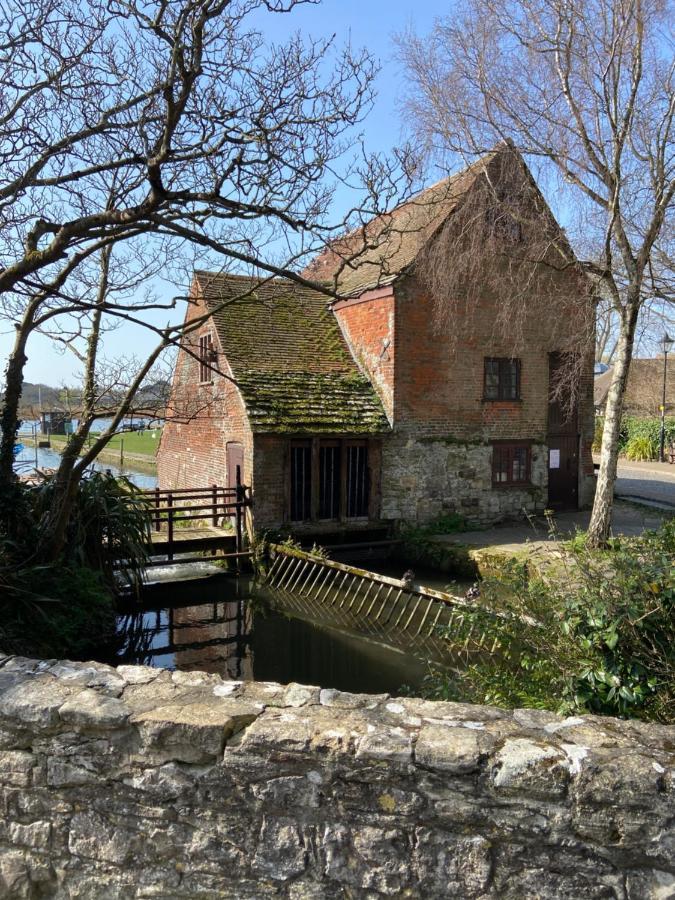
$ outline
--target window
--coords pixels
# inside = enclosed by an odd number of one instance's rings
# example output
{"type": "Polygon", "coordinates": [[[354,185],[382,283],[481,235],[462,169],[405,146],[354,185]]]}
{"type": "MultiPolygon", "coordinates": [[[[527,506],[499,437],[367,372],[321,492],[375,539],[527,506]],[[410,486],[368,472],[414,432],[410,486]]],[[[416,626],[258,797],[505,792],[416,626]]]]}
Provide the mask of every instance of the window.
{"type": "Polygon", "coordinates": [[[370,480],[368,442],[364,440],[316,439],[292,441],[290,447],[290,520],[296,522],[312,520],[337,520],[367,518],[369,514],[370,480]]]}
{"type": "Polygon", "coordinates": [[[206,334],[199,337],[199,379],[200,383],[207,383],[212,381],[212,372],[211,368],[214,358],[214,354],[212,338],[211,334],[206,334]]]}
{"type": "Polygon", "coordinates": [[[520,360],[505,358],[485,358],[484,365],[484,399],[494,401],[514,401],[520,399],[520,360]]]}
{"type": "Polygon", "coordinates": [[[368,513],[369,489],[368,464],[368,449],[365,443],[353,443],[346,446],[347,477],[346,490],[346,518],[352,518],[367,517],[368,513]]]}
{"type": "Polygon", "coordinates": [[[339,441],[322,441],[319,448],[319,506],[318,515],[319,519],[338,519],[340,510],[341,476],[341,446],[339,441]]]}
{"type": "Polygon", "coordinates": [[[492,471],[492,484],[498,486],[528,484],[530,480],[530,445],[519,443],[493,444],[492,471]]]}
{"type": "Polygon", "coordinates": [[[311,466],[311,441],[292,442],[290,452],[291,480],[290,515],[291,521],[305,521],[311,518],[311,497],[312,489],[311,466]]]}

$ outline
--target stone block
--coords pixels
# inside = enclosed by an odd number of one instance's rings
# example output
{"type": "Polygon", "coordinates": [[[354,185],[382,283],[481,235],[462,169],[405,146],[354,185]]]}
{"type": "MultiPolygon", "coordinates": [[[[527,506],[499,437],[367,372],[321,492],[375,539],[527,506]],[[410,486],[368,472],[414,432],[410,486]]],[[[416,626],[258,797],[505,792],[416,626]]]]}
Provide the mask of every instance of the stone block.
{"type": "Polygon", "coordinates": [[[426,725],[421,728],[415,747],[415,759],[417,764],[433,770],[455,774],[466,774],[477,770],[481,762],[486,756],[495,742],[494,738],[476,729],[471,729],[459,726],[439,725],[426,725]]]}
{"type": "Polygon", "coordinates": [[[17,787],[27,787],[31,784],[32,778],[32,772],[37,760],[35,756],[31,753],[26,751],[9,751],[0,751],[0,784],[17,787]]]}
{"type": "Polygon", "coordinates": [[[302,873],[307,865],[307,852],[296,821],[289,818],[264,818],[262,824],[252,865],[253,869],[277,881],[283,882],[302,873]]]}
{"type": "Polygon", "coordinates": [[[121,700],[109,697],[89,688],[85,689],[65,702],[59,709],[59,715],[63,722],[76,727],[86,729],[119,728],[125,723],[133,710],[121,700]]]}
{"type": "Polygon", "coordinates": [[[418,828],[416,832],[416,837],[413,864],[419,887],[428,895],[436,897],[446,896],[451,897],[473,898],[484,895],[488,888],[492,870],[491,845],[489,841],[481,837],[464,837],[453,834],[440,834],[428,828],[418,828]]]}
{"type": "Polygon", "coordinates": [[[202,702],[167,705],[144,711],[133,716],[131,721],[138,728],[144,752],[150,753],[153,759],[164,761],[172,759],[187,762],[203,762],[221,756],[227,739],[253,722],[260,713],[258,708],[232,700],[215,699],[210,703],[202,702]]]}
{"type": "Polygon", "coordinates": [[[564,752],[557,747],[525,738],[509,738],[505,742],[492,759],[491,779],[493,786],[498,792],[511,793],[517,792],[527,796],[536,796],[544,799],[561,797],[565,793],[570,777],[568,758],[564,752]]]}
{"type": "Polygon", "coordinates": [[[80,692],[81,688],[72,683],[62,681],[50,675],[39,675],[19,681],[0,695],[0,718],[12,720],[44,728],[57,726],[59,722],[59,709],[66,701],[80,692]]]}

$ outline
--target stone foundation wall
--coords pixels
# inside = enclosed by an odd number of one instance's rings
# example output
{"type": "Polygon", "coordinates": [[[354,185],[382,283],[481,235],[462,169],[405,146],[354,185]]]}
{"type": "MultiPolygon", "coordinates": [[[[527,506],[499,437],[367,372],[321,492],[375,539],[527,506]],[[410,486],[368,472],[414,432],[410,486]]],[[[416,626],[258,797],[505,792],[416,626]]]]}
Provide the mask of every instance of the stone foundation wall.
{"type": "Polygon", "coordinates": [[[492,483],[492,446],[487,444],[465,443],[443,439],[421,438],[412,433],[399,433],[383,442],[382,467],[382,518],[425,523],[456,512],[473,525],[483,526],[492,524],[502,519],[522,517],[523,513],[543,512],[547,502],[547,449],[545,445],[536,443],[531,446],[531,484],[523,488],[493,488],[492,483]]]}
{"type": "Polygon", "coordinates": [[[297,685],[225,682],[211,674],[3,658],[0,669],[0,897],[111,898],[377,898],[612,898],[664,900],[675,893],[675,729],[600,718],[561,719],[549,713],[350,694],[297,685]]]}

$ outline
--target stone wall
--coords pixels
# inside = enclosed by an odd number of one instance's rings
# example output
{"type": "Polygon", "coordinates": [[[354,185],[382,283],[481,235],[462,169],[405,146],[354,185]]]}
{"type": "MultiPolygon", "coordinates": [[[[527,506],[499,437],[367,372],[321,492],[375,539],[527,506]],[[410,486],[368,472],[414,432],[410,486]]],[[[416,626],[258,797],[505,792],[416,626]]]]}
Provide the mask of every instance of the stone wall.
{"type": "Polygon", "coordinates": [[[560,718],[548,713],[349,694],[298,685],[225,682],[213,675],[124,667],[1,658],[0,667],[0,897],[111,898],[371,898],[612,898],[664,900],[675,893],[675,729],[600,718],[560,718]]]}
{"type": "Polygon", "coordinates": [[[425,438],[416,433],[401,430],[383,443],[382,476],[382,518],[424,523],[432,522],[442,516],[458,514],[473,526],[485,526],[506,518],[519,518],[525,514],[541,513],[547,505],[547,447],[539,442],[531,445],[531,483],[525,486],[492,487],[492,445],[485,443],[465,443],[461,440],[425,438]]]}

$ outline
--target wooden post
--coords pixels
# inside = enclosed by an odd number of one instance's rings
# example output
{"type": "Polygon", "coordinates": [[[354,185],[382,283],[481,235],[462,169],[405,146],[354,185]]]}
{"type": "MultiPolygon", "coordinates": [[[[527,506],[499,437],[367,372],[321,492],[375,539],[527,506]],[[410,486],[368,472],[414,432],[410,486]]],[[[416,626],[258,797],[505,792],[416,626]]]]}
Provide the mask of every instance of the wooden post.
{"type": "Polygon", "coordinates": [[[122,437],[120,440],[120,467],[123,467],[124,458],[123,447],[124,442],[122,437]]]}
{"type": "Polygon", "coordinates": [[[218,488],[216,484],[212,484],[212,523],[215,528],[218,524],[217,505],[218,493],[218,488]]]}
{"type": "Polygon", "coordinates": [[[167,523],[168,527],[168,541],[167,558],[169,562],[173,561],[173,546],[172,548],[173,540],[174,525],[173,514],[173,496],[171,492],[169,492],[167,498],[167,507],[168,519],[167,523]]]}
{"type": "Polygon", "coordinates": [[[154,519],[155,531],[159,532],[161,528],[160,515],[160,492],[157,486],[154,491],[155,501],[155,514],[154,519]]]}
{"type": "MultiPolygon", "coordinates": [[[[242,506],[244,498],[244,493],[241,481],[241,466],[237,465],[236,468],[236,553],[242,553],[242,506]]],[[[237,558],[237,567],[239,567],[239,558],[237,558]]]]}

